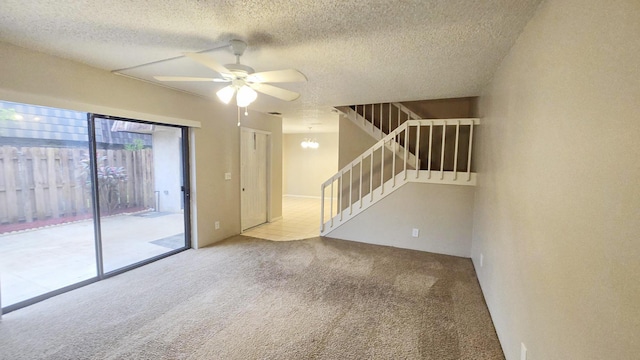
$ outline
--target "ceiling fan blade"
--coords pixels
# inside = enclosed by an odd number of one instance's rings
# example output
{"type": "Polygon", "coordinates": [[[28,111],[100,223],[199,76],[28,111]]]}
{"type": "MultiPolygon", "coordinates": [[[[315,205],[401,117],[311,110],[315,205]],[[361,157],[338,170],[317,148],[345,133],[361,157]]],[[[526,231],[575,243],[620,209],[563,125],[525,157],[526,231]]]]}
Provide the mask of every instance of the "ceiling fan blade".
{"type": "Polygon", "coordinates": [[[285,70],[280,70],[261,72],[256,73],[252,74],[247,77],[247,81],[257,83],[275,83],[298,82],[302,82],[307,81],[306,76],[300,72],[294,69],[287,69],[285,70]]]}
{"type": "Polygon", "coordinates": [[[206,55],[199,53],[184,53],[185,56],[213,70],[218,73],[219,73],[225,77],[233,78],[233,76],[229,70],[224,66],[215,61],[214,59],[206,55]]]}
{"type": "Polygon", "coordinates": [[[295,100],[299,98],[300,94],[295,92],[274,86],[266,84],[260,83],[247,83],[250,87],[257,91],[276,98],[286,101],[291,101],[295,100]]]}
{"type": "Polygon", "coordinates": [[[192,77],[169,76],[154,76],[155,79],[161,81],[174,81],[197,82],[230,82],[231,80],[224,79],[220,78],[214,78],[192,77]]]}

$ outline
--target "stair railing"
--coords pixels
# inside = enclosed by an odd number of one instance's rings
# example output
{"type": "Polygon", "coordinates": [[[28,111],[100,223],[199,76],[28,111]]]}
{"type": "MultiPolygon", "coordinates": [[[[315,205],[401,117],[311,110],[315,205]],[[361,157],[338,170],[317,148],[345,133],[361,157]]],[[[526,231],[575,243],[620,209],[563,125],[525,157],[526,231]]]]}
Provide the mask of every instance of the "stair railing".
{"type": "Polygon", "coordinates": [[[396,187],[410,181],[438,182],[437,178],[432,180],[432,175],[437,173],[440,181],[445,181],[445,154],[447,126],[455,126],[455,140],[452,171],[446,171],[452,181],[471,181],[471,160],[474,125],[479,123],[479,119],[435,119],[433,120],[407,120],[326,181],[321,186],[321,233],[325,232],[325,226],[334,227],[334,220],[341,222],[345,220],[343,214],[348,210],[347,216],[351,217],[355,212],[359,212],[387,195],[384,189],[389,188],[388,193],[392,192],[396,187]],[[458,179],[458,163],[460,130],[460,126],[470,126],[466,170],[466,179],[458,179]],[[432,168],[434,144],[434,127],[442,127],[439,164],[437,169],[432,168]],[[420,147],[428,146],[426,168],[421,170],[420,147]],[[410,143],[413,139],[415,157],[410,161],[410,143]],[[421,131],[428,131],[428,142],[422,140],[421,131]],[[329,202],[328,222],[327,220],[326,207],[327,198],[329,202]],[[396,158],[400,158],[401,163],[397,164],[396,158]],[[349,180],[345,186],[345,178],[349,180]]]}
{"type": "Polygon", "coordinates": [[[376,128],[380,129],[384,134],[388,134],[392,130],[400,126],[404,122],[411,120],[417,120],[422,118],[419,115],[412,111],[402,104],[393,102],[389,103],[367,104],[353,105],[352,110],[362,118],[362,125],[365,127],[370,127],[372,132],[376,128]],[[386,132],[384,132],[383,127],[384,115],[388,115],[386,121],[388,126],[386,132]],[[383,108],[387,105],[388,111],[383,108]],[[394,120],[394,115],[396,115],[394,120]]]}

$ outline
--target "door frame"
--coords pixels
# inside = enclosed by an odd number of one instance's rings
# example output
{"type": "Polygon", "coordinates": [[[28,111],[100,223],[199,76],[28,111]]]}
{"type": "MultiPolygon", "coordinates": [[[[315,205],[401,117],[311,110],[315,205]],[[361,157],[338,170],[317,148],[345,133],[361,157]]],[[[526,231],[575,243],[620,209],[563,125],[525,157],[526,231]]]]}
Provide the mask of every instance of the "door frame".
{"type": "Polygon", "coordinates": [[[242,132],[253,132],[263,134],[267,136],[266,172],[266,180],[267,204],[266,208],[267,212],[267,219],[266,223],[270,223],[272,220],[271,208],[272,198],[271,190],[272,178],[272,171],[271,167],[272,163],[272,132],[246,127],[240,127],[239,137],[240,153],[240,178],[238,190],[240,195],[240,231],[241,235],[244,231],[242,227],[243,220],[242,197],[243,169],[242,163],[243,159],[242,132]]]}

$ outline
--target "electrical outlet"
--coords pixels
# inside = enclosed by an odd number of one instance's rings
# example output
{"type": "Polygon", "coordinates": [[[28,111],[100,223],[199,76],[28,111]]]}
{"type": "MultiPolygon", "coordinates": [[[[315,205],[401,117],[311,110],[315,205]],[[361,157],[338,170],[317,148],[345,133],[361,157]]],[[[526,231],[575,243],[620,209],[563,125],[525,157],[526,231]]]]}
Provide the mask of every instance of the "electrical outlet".
{"type": "Polygon", "coordinates": [[[220,229],[220,223],[219,221],[215,221],[214,225],[215,229],[216,230],[220,229]]]}
{"type": "Polygon", "coordinates": [[[483,254],[480,254],[480,267],[483,267],[483,254]]]}
{"type": "Polygon", "coordinates": [[[418,237],[419,235],[419,229],[415,228],[413,228],[412,231],[412,237],[418,237]]]}
{"type": "Polygon", "coordinates": [[[522,344],[521,342],[521,351],[520,360],[527,360],[527,349],[523,342],[522,344]]]}
{"type": "Polygon", "coordinates": [[[231,174],[232,173],[228,172],[224,174],[225,176],[225,180],[231,180],[231,174]]]}

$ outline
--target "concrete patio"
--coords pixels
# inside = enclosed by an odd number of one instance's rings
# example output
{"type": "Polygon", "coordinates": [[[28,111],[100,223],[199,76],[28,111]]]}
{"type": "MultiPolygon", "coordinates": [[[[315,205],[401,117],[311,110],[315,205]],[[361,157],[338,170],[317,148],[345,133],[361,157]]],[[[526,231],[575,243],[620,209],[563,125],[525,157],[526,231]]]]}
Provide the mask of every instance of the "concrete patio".
{"type": "MultiPolygon", "coordinates": [[[[78,222],[0,235],[0,280],[2,303],[3,307],[97,276],[93,219],[78,222]]],[[[184,215],[180,213],[164,213],[149,212],[140,214],[130,214],[105,217],[101,220],[104,267],[104,271],[108,272],[167,252],[184,245],[184,215]]]]}

